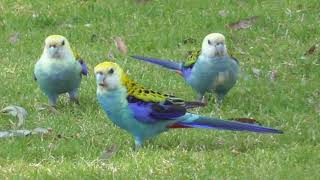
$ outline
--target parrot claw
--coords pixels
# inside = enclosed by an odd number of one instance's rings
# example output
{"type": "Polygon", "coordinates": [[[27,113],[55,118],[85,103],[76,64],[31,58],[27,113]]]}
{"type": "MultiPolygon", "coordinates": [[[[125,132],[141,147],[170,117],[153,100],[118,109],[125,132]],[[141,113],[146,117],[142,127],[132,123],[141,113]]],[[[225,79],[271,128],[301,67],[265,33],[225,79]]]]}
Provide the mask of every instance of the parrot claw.
{"type": "Polygon", "coordinates": [[[70,98],[70,102],[72,102],[78,105],[80,105],[80,101],[76,98],[70,98]]]}
{"type": "Polygon", "coordinates": [[[142,146],[142,141],[139,139],[135,139],[135,142],[134,151],[138,151],[142,146]]]}
{"type": "Polygon", "coordinates": [[[77,90],[74,90],[68,93],[69,94],[70,102],[74,102],[75,104],[80,105],[80,103],[77,97],[77,90]]]}
{"type": "Polygon", "coordinates": [[[51,106],[55,108],[56,107],[56,103],[58,98],[58,96],[49,96],[49,100],[48,104],[51,106]]]}
{"type": "Polygon", "coordinates": [[[206,100],[205,96],[199,95],[197,101],[202,103],[206,106],[208,103],[207,98],[206,100]]]}

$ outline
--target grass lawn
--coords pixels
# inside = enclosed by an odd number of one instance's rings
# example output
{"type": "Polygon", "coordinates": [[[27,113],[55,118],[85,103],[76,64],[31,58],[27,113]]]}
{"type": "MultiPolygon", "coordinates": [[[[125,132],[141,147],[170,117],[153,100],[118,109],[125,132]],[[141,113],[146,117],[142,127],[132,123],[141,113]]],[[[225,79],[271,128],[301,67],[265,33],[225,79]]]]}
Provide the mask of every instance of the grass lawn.
{"type": "MultiPolygon", "coordinates": [[[[29,114],[24,128],[49,127],[53,129],[52,133],[44,137],[36,136],[0,139],[0,179],[38,178],[43,179],[97,179],[101,178],[132,179],[164,179],[168,177],[178,179],[318,179],[320,175],[320,50],[318,45],[312,54],[302,57],[314,44],[320,44],[320,3],[316,0],[302,2],[286,0],[275,1],[233,0],[222,1],[202,0],[198,1],[184,0],[151,0],[147,2],[131,0],[115,1],[97,0],[93,1],[81,0],[60,1],[22,0],[15,1],[1,0],[0,5],[0,96],[0,109],[12,104],[24,107],[29,114]],[[112,124],[97,103],[95,92],[96,88],[93,67],[107,58],[110,51],[116,56],[116,61],[136,80],[148,87],[165,92],[171,92],[178,96],[191,101],[197,96],[183,81],[180,77],[161,68],[135,61],[119,53],[112,38],[119,36],[123,38],[129,49],[129,54],[145,55],[164,58],[183,59],[188,50],[199,48],[203,37],[212,32],[219,32],[225,34],[230,52],[239,59],[243,73],[237,84],[226,97],[221,110],[216,110],[212,99],[207,107],[201,109],[197,113],[225,118],[238,117],[250,117],[255,118],[265,125],[284,130],[284,135],[262,135],[253,133],[201,130],[197,129],[173,130],[147,142],[139,152],[132,151],[133,141],[130,135],[112,124]],[[88,64],[91,74],[82,81],[80,92],[81,106],[70,104],[66,96],[61,97],[58,104],[59,115],[46,111],[37,111],[37,105],[47,103],[47,99],[42,93],[33,79],[34,64],[41,55],[45,38],[52,34],[61,34],[68,38],[72,46],[76,47],[88,64]],[[226,25],[253,16],[258,16],[257,22],[249,28],[240,30],[232,30],[226,25]],[[108,160],[100,160],[101,153],[106,149],[112,151],[113,155],[108,160]],[[277,71],[276,81],[270,80],[270,71],[277,71]],[[260,69],[261,74],[258,78],[252,73],[252,68],[260,69]],[[191,38],[196,42],[183,42],[191,38]]],[[[0,115],[0,130],[13,129],[15,119],[4,115],[0,115]]]]}

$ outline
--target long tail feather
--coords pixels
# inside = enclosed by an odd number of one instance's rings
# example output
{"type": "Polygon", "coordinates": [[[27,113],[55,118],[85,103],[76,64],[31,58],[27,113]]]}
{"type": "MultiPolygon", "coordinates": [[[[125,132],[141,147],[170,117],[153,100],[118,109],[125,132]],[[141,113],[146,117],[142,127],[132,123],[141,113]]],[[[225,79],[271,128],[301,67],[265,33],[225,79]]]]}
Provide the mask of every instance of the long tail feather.
{"type": "Polygon", "coordinates": [[[179,71],[177,72],[181,72],[182,68],[182,63],[179,63],[168,60],[163,60],[154,58],[150,58],[141,56],[130,56],[135,59],[140,60],[154,64],[156,64],[169,69],[179,71]]]}
{"type": "Polygon", "coordinates": [[[254,124],[244,123],[236,121],[231,121],[214,118],[199,116],[199,117],[191,121],[183,121],[176,123],[176,126],[182,126],[180,127],[186,126],[196,128],[204,128],[225,130],[240,131],[246,131],[262,133],[274,133],[281,134],[284,132],[283,131],[275,129],[254,124]]]}

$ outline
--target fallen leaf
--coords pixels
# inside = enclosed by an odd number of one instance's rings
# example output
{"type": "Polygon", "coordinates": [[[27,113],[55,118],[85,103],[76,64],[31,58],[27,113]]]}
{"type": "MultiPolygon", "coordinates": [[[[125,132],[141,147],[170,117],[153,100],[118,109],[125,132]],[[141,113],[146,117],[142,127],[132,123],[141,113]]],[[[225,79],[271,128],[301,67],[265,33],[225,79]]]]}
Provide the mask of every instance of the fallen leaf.
{"type": "Polygon", "coordinates": [[[21,136],[27,136],[31,134],[31,131],[29,130],[10,130],[8,131],[0,131],[0,138],[14,137],[21,136]]]}
{"type": "Polygon", "coordinates": [[[0,138],[17,137],[25,137],[31,135],[41,135],[48,134],[53,129],[49,128],[36,128],[33,130],[12,130],[4,131],[0,131],[0,138]]]}
{"type": "Polygon", "coordinates": [[[317,45],[315,44],[313,45],[312,45],[304,55],[305,56],[314,54],[316,51],[317,45]]]}
{"type": "Polygon", "coordinates": [[[18,32],[15,33],[10,36],[8,41],[12,44],[15,44],[19,41],[20,37],[20,33],[16,33],[18,32]]]}
{"type": "Polygon", "coordinates": [[[226,17],[227,16],[229,12],[225,10],[221,10],[218,12],[219,16],[224,17],[226,17]]]}
{"type": "Polygon", "coordinates": [[[52,130],[52,128],[38,128],[40,127],[36,128],[33,130],[32,129],[32,134],[37,134],[42,135],[49,134],[52,130]]]}
{"type": "Polygon", "coordinates": [[[276,70],[273,70],[271,71],[269,76],[271,81],[275,81],[277,79],[278,73],[276,70]]]}
{"type": "Polygon", "coordinates": [[[107,160],[111,158],[116,152],[118,148],[116,145],[111,145],[113,146],[108,147],[101,153],[100,158],[102,160],[107,160]]]}
{"type": "Polygon", "coordinates": [[[121,54],[126,55],[128,51],[128,49],[124,41],[119,37],[115,37],[114,39],[116,46],[121,54]]]}
{"type": "Polygon", "coordinates": [[[247,18],[234,23],[231,23],[227,26],[231,29],[234,30],[245,29],[250,27],[257,21],[258,17],[259,16],[254,16],[247,18]]]}
{"type": "Polygon", "coordinates": [[[9,106],[8,106],[2,109],[0,112],[6,114],[11,115],[18,118],[18,120],[17,127],[21,127],[24,123],[26,118],[27,118],[28,113],[27,112],[24,108],[17,106],[11,105],[9,106]]]}
{"type": "Polygon", "coordinates": [[[54,108],[54,107],[47,104],[36,104],[35,108],[36,108],[37,111],[40,111],[47,110],[55,114],[57,114],[60,112],[54,108]]]}
{"type": "Polygon", "coordinates": [[[261,70],[256,68],[252,68],[252,71],[255,76],[255,77],[259,78],[261,75],[261,70]]]}

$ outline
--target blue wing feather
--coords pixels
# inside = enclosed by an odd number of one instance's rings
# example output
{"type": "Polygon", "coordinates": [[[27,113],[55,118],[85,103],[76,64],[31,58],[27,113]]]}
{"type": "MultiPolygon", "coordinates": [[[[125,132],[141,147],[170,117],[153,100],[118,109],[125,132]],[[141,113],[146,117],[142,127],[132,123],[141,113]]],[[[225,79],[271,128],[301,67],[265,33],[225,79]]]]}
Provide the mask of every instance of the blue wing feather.
{"type": "Polygon", "coordinates": [[[134,98],[134,100],[130,100],[130,98],[126,98],[128,99],[128,105],[132,112],[133,112],[135,119],[136,119],[141,122],[146,123],[155,123],[160,121],[173,120],[186,114],[186,108],[180,105],[172,104],[166,105],[161,103],[153,102],[145,102],[141,100],[134,98]]]}
{"type": "Polygon", "coordinates": [[[88,74],[88,70],[87,66],[84,61],[84,60],[81,59],[77,61],[80,63],[80,64],[82,68],[81,74],[85,75],[86,77],[88,74]]]}

